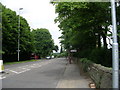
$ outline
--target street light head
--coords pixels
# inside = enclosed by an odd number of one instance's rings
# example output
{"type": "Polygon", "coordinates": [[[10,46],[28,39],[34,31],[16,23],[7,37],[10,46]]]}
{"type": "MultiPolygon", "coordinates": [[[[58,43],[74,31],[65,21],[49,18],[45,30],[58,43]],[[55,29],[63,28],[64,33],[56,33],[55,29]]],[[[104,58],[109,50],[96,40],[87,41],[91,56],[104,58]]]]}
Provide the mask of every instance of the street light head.
{"type": "Polygon", "coordinates": [[[19,10],[22,10],[24,8],[19,8],[19,10]]]}

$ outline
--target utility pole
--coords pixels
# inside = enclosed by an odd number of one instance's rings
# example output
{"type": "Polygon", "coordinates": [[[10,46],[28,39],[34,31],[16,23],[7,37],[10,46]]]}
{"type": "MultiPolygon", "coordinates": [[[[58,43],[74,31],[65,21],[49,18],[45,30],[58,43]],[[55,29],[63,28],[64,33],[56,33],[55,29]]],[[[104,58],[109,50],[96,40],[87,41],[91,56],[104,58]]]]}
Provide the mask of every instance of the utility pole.
{"type": "Polygon", "coordinates": [[[112,27],[113,25],[112,30],[113,34],[112,32],[113,36],[113,40],[112,49],[112,63],[113,67],[112,65],[113,69],[112,72],[113,70],[112,78],[113,82],[112,80],[112,87],[115,88],[119,89],[119,61],[118,48],[117,35],[117,31],[116,18],[116,13],[115,4],[115,0],[111,0],[111,5],[112,19],[112,27]]]}
{"type": "Polygon", "coordinates": [[[23,8],[19,8],[19,12],[18,25],[18,51],[17,49],[18,53],[18,62],[20,57],[20,56],[19,52],[20,54],[20,10],[24,9],[23,8]]]}

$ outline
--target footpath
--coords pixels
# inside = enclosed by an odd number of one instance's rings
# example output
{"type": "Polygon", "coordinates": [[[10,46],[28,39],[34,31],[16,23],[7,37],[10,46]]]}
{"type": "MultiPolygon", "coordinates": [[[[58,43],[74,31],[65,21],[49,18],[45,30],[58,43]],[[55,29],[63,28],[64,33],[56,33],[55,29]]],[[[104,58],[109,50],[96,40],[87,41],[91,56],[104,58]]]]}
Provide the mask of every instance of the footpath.
{"type": "Polygon", "coordinates": [[[67,64],[66,67],[64,74],[60,81],[58,83],[57,88],[90,88],[89,85],[91,82],[91,80],[85,76],[81,75],[78,67],[76,64],[67,64]]]}

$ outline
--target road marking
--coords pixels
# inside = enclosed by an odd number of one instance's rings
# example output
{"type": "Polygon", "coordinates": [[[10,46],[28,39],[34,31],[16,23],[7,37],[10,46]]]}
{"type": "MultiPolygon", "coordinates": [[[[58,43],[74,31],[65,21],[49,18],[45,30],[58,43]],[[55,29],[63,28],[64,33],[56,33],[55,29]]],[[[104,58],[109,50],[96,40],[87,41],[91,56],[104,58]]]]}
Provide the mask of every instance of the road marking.
{"type": "Polygon", "coordinates": [[[0,77],[0,80],[7,78],[5,77],[0,77]]]}
{"type": "Polygon", "coordinates": [[[34,68],[36,66],[29,66],[34,68]]]}
{"type": "Polygon", "coordinates": [[[14,73],[18,74],[19,72],[14,71],[9,69],[9,71],[13,72],[14,73]]]}
{"type": "Polygon", "coordinates": [[[27,70],[25,70],[17,73],[19,74],[30,70],[31,69],[27,70]]]}
{"type": "Polygon", "coordinates": [[[6,69],[4,70],[8,70],[10,69],[6,69]]]}
{"type": "Polygon", "coordinates": [[[9,75],[7,74],[5,75],[6,77],[1,76],[3,77],[0,79],[3,79],[7,77],[11,75],[20,74],[31,70],[32,69],[40,68],[41,67],[46,65],[50,63],[52,63],[52,61],[46,61],[44,62],[36,63],[22,66],[18,67],[16,67],[5,69],[5,71],[9,72],[9,75]]]}
{"type": "Polygon", "coordinates": [[[1,78],[3,79],[7,78],[5,77],[5,76],[1,78]]]}
{"type": "Polygon", "coordinates": [[[39,65],[40,68],[42,65],[39,65]]]}
{"type": "Polygon", "coordinates": [[[27,68],[22,67],[17,67],[19,68],[27,70],[32,70],[27,68]]]}
{"type": "Polygon", "coordinates": [[[24,66],[28,66],[30,65],[26,65],[24,66]]]}

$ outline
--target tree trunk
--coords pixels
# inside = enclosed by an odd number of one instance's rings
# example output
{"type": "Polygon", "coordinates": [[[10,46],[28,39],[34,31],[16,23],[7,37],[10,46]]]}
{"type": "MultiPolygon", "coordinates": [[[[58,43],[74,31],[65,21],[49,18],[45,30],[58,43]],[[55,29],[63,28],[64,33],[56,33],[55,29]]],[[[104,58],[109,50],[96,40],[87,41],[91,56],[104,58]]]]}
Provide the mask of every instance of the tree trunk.
{"type": "Polygon", "coordinates": [[[107,44],[106,37],[104,34],[103,37],[104,48],[107,48],[107,44]]]}
{"type": "Polygon", "coordinates": [[[101,48],[101,41],[100,34],[98,34],[98,48],[101,48]]]}

